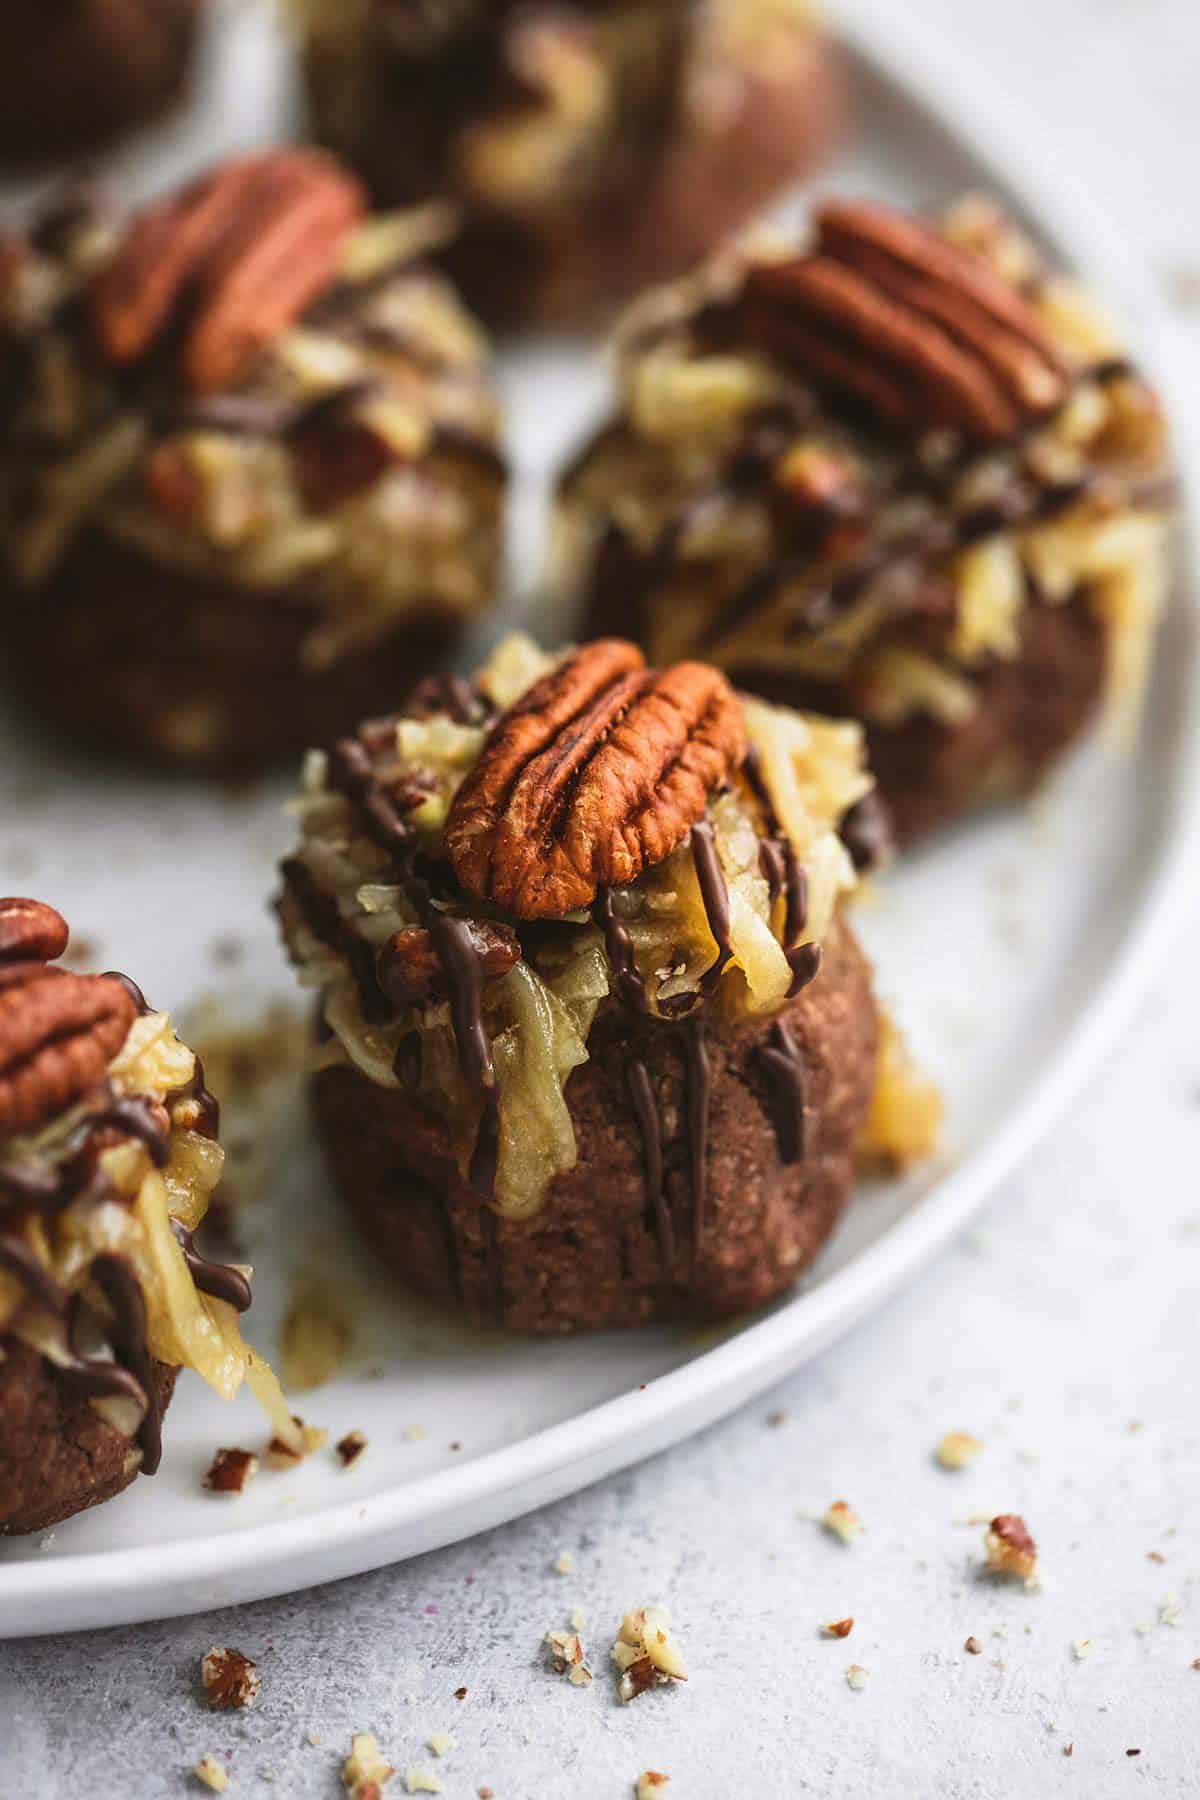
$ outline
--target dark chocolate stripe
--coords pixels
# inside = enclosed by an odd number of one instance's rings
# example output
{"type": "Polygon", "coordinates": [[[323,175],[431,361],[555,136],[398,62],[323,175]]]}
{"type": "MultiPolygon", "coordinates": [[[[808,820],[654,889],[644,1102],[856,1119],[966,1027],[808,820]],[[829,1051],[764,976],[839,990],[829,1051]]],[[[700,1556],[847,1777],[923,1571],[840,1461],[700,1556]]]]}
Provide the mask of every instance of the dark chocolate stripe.
{"type": "Polygon", "coordinates": [[[146,1409],[136,1438],[142,1450],[141,1472],[150,1476],[158,1470],[162,1455],[161,1414],[153,1361],[148,1348],[145,1299],[140,1285],[127,1258],[111,1254],[96,1258],[90,1273],[108,1301],[114,1315],[110,1333],[115,1357],[141,1387],[146,1399],[146,1409]]]}
{"type": "Polygon", "coordinates": [[[65,1314],[69,1297],[35,1253],[29,1244],[12,1233],[0,1232],[0,1266],[18,1279],[38,1304],[53,1314],[60,1316],[65,1314]]]}
{"type": "Polygon", "coordinates": [[[711,1067],[703,1021],[695,1018],[684,1027],[685,1070],[685,1103],[691,1207],[693,1281],[698,1266],[707,1219],[708,1179],[708,1154],[712,1080],[711,1067]]]}
{"type": "Polygon", "coordinates": [[[769,1109],[779,1148],[780,1159],[786,1166],[802,1162],[805,1152],[805,1070],[803,1052],[788,1021],[780,1017],[773,1024],[766,1044],[759,1049],[757,1055],[766,1078],[769,1109]]]}
{"type": "Polygon", "coordinates": [[[707,995],[714,991],[732,954],[730,940],[730,915],[728,887],[715,844],[711,825],[707,819],[696,822],[692,830],[692,846],[693,858],[709,929],[717,948],[717,958],[701,978],[701,991],[707,995]]]}
{"type": "Polygon", "coordinates": [[[252,1305],[252,1292],[249,1281],[240,1270],[232,1266],[211,1261],[200,1254],[194,1247],[194,1234],[175,1217],[170,1217],[171,1228],[180,1247],[194,1286],[200,1291],[231,1306],[239,1313],[245,1312],[252,1305]]]}
{"type": "Polygon", "coordinates": [[[661,1123],[646,1065],[640,1058],[634,1058],[627,1068],[627,1081],[631,1102],[641,1137],[646,1200],[654,1221],[659,1244],[661,1272],[664,1283],[670,1283],[674,1265],[674,1229],[664,1191],[664,1168],[661,1123]]]}

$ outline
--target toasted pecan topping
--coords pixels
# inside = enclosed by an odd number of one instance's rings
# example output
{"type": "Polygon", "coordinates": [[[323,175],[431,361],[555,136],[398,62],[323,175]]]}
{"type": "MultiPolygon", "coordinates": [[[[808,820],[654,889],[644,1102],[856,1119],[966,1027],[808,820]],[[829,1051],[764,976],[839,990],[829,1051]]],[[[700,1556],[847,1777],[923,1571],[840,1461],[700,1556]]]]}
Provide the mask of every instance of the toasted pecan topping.
{"type": "Polygon", "coordinates": [[[114,259],[98,278],[92,293],[92,319],[99,343],[114,363],[137,363],[159,344],[180,331],[179,365],[185,382],[195,393],[213,392],[236,381],[271,339],[288,327],[334,279],[345,238],[366,209],[361,186],[322,152],[291,148],[228,161],[176,194],[147,208],[134,219],[114,259]]]}
{"type": "Polygon", "coordinates": [[[573,653],[533,686],[496,724],[480,759],[457,792],[446,825],[446,843],[456,875],[466,890],[523,918],[559,917],[594,901],[600,884],[626,884],[676,850],[705,811],[709,794],[729,778],[744,758],[746,741],[741,706],[723,675],[700,664],[682,663],[662,671],[648,670],[638,649],[620,640],[600,640],[573,653]]]}
{"type": "Polygon", "coordinates": [[[69,939],[69,929],[66,922],[56,910],[42,902],[22,897],[0,898],[0,963],[25,960],[41,962],[54,961],[65,952],[69,939]]]}
{"type": "Polygon", "coordinates": [[[1069,374],[1031,306],[979,257],[954,245],[919,220],[881,205],[833,201],[819,212],[817,253],[782,263],[757,265],[749,271],[746,284],[747,326],[766,348],[820,384],[848,394],[900,429],[954,428],[977,441],[1004,441],[1063,401],[1069,374]]]}
{"type": "Polygon", "coordinates": [[[133,998],[121,983],[107,976],[79,975],[33,963],[8,965],[0,986],[0,1135],[31,1131],[66,1109],[103,1078],[108,1065],[123,1044],[137,1014],[133,998]]]}

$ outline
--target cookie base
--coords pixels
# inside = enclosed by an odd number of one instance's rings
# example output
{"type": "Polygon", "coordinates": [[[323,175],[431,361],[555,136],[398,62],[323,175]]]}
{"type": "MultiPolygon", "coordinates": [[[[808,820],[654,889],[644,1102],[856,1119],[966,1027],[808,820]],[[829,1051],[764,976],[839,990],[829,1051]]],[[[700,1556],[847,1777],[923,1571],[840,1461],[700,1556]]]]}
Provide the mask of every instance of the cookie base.
{"type": "Polygon", "coordinates": [[[496,1217],[465,1184],[451,1155],[444,1126],[402,1092],[381,1089],[352,1067],[327,1068],[314,1077],[313,1096],[319,1128],[343,1198],[379,1259],[406,1285],[478,1322],[528,1333],[555,1334],[665,1320],[717,1320],[757,1306],[786,1290],[817,1256],[852,1191],[857,1143],[873,1088],[877,1025],[869,967],[847,923],[838,922],[827,940],[822,971],[810,986],[774,1018],[707,1024],[706,1045],[711,1071],[706,1194],[699,1217],[690,1173],[686,1124],[686,1027],[642,1024],[615,1007],[598,1016],[589,1039],[589,1061],[572,1074],[566,1091],[578,1145],[577,1166],[553,1180],[541,1212],[525,1222],[496,1217]],[[784,1163],[764,1052],[780,1017],[801,1045],[805,1093],[803,1158],[784,1163]],[[634,1054],[645,1063],[663,1127],[668,1240],[646,1187],[644,1142],[630,1096],[627,1071],[634,1054]]]}
{"type": "MultiPolygon", "coordinates": [[[[0,1536],[43,1531],[80,1512],[109,1499],[131,1484],[139,1471],[136,1463],[130,1468],[131,1441],[101,1418],[87,1398],[69,1392],[51,1365],[27,1344],[11,1338],[4,1343],[4,1359],[0,1364],[0,1536]]],[[[154,1363],[159,1408],[167,1411],[179,1369],[154,1363]]]]}
{"type": "Polygon", "coordinates": [[[169,568],[91,528],[80,535],[48,584],[33,596],[14,590],[0,596],[0,629],[13,682],[38,711],[74,738],[151,763],[231,776],[245,775],[327,743],[365,718],[393,710],[412,685],[439,665],[456,637],[459,626],[430,612],[408,617],[381,640],[343,656],[326,669],[310,672],[301,664],[301,644],[317,617],[317,605],[298,592],[267,594],[169,568]]]}

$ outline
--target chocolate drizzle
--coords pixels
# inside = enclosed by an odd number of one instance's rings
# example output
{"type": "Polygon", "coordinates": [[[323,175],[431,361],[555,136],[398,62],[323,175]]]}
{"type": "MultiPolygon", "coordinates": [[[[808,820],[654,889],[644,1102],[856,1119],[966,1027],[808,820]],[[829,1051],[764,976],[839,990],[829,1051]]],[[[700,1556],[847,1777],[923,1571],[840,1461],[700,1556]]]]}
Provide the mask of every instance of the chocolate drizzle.
{"type": "Polygon", "coordinates": [[[806,1081],[803,1051],[789,1022],[782,1017],[774,1021],[766,1044],[757,1053],[767,1082],[769,1107],[782,1163],[792,1165],[803,1160],[805,1153],[805,1097],[806,1081]]]}
{"type": "Polygon", "coordinates": [[[727,883],[715,844],[711,824],[705,819],[697,822],[692,829],[692,853],[702,899],[710,932],[717,946],[717,957],[701,979],[701,992],[707,996],[714,991],[731,957],[729,896],[727,883]]]}
{"type": "Polygon", "coordinates": [[[711,1104],[711,1067],[703,1021],[695,1018],[684,1026],[685,1073],[685,1103],[692,1224],[692,1259],[693,1279],[697,1268],[707,1219],[708,1174],[708,1150],[711,1104]]]}
{"type": "Polygon", "coordinates": [[[0,1267],[16,1277],[28,1291],[37,1304],[56,1315],[63,1315],[69,1298],[29,1245],[13,1233],[0,1231],[0,1267]]]}
{"type": "Polygon", "coordinates": [[[626,1070],[630,1099],[641,1136],[644,1178],[647,1203],[652,1215],[659,1245],[662,1280],[665,1284],[670,1282],[674,1265],[675,1244],[673,1224],[664,1189],[664,1166],[661,1122],[648,1070],[641,1058],[634,1058],[626,1070]]]}
{"type": "Polygon", "coordinates": [[[474,940],[468,923],[436,910],[429,913],[428,928],[432,944],[445,972],[449,994],[452,1024],[464,1078],[474,1090],[490,1089],[495,1081],[490,1046],[482,1017],[482,985],[480,968],[474,940]]]}
{"type": "Polygon", "coordinates": [[[761,808],[767,833],[760,846],[760,867],[769,886],[772,904],[782,892],[787,902],[781,943],[786,954],[791,948],[807,923],[808,897],[807,876],[799,861],[791,836],[782,826],[767,784],[758,750],[754,745],[748,745],[742,771],[761,808]]]}
{"type": "Polygon", "coordinates": [[[108,1254],[97,1258],[92,1265],[92,1278],[105,1296],[113,1313],[110,1336],[115,1358],[140,1386],[145,1400],[145,1408],[137,1439],[143,1455],[142,1472],[150,1476],[156,1472],[162,1456],[161,1424],[162,1410],[159,1401],[153,1360],[148,1349],[145,1298],[135,1273],[125,1257],[108,1254]]]}
{"type": "Polygon", "coordinates": [[[593,907],[593,920],[603,933],[606,956],[614,979],[617,996],[632,1011],[645,1014],[650,1010],[645,981],[636,967],[632,939],[627,927],[616,913],[612,888],[600,886],[593,907]]]}
{"type": "Polygon", "coordinates": [[[179,1245],[194,1286],[200,1291],[231,1306],[239,1313],[245,1312],[252,1305],[252,1292],[249,1281],[240,1270],[230,1265],[213,1262],[201,1255],[194,1247],[194,1233],[173,1216],[170,1221],[172,1231],[179,1245]]]}

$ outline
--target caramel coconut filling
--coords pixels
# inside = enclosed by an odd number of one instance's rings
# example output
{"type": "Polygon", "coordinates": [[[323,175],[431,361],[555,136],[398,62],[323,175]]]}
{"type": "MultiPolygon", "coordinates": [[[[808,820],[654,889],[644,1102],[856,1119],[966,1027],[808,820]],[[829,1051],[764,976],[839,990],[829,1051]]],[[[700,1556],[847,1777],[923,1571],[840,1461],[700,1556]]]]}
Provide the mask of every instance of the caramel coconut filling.
{"type": "Polygon", "coordinates": [[[969,199],[950,212],[935,233],[883,208],[827,206],[811,253],[765,240],[723,255],[699,275],[651,295],[631,311],[617,341],[621,410],[564,478],[557,555],[567,585],[593,592],[606,554],[620,547],[624,581],[638,589],[648,652],[657,659],[697,653],[738,677],[791,675],[804,683],[835,683],[859,717],[887,726],[924,713],[951,727],[964,723],[979,705],[975,672],[988,658],[1017,658],[1025,609],[1082,599],[1105,628],[1110,712],[1127,727],[1136,717],[1156,623],[1167,595],[1170,499],[1160,407],[1087,297],[1043,267],[1030,245],[985,201],[969,199]]]}
{"type": "MultiPolygon", "coordinates": [[[[119,361],[126,339],[106,326],[100,297],[148,282],[144,269],[127,270],[144,218],[123,232],[86,209],[44,224],[0,272],[0,356],[16,377],[0,480],[7,554],[17,584],[34,590],[51,578],[80,532],[91,527],[171,568],[244,587],[284,603],[294,591],[319,608],[302,653],[317,670],[416,613],[467,617],[490,602],[499,555],[505,468],[498,449],[499,412],[485,373],[487,345],[451,287],[421,261],[454,230],[446,208],[432,207],[346,221],[293,315],[259,327],[260,302],[231,328],[248,336],[254,354],[232,362],[221,339],[211,369],[185,363],[166,390],[155,358],[119,361]]],[[[260,234],[290,227],[282,178],[305,152],[261,158],[273,212],[254,226],[260,234]]],[[[198,200],[182,195],[163,258],[188,242],[189,217],[219,182],[236,184],[243,165],[230,165],[209,179],[198,200]]],[[[254,249],[249,195],[235,187],[227,206],[254,249]]],[[[227,329],[228,300],[206,267],[217,325],[227,329]]],[[[219,272],[240,305],[244,269],[219,272]]],[[[350,178],[319,170],[307,183],[348,186],[350,178]]],[[[212,330],[197,335],[201,350],[212,350],[212,330]]],[[[299,202],[312,208],[312,196],[298,183],[299,202]]]]}
{"type": "Polygon", "coordinates": [[[270,1366],[243,1341],[237,1319],[250,1303],[249,1269],[207,1261],[192,1244],[222,1170],[223,1153],[215,1138],[217,1110],[196,1057],[175,1035],[167,1015],[146,1009],[137,1017],[101,1083],[59,1116],[31,1134],[9,1136],[0,1147],[0,1358],[4,1337],[20,1338],[46,1358],[66,1387],[87,1396],[104,1419],[135,1442],[142,1472],[154,1473],[161,1455],[161,1425],[153,1363],[192,1368],[223,1398],[231,1398],[245,1381],[267,1412],[274,1434],[291,1443],[297,1431],[270,1366]]]}
{"type": "MultiPolygon", "coordinates": [[[[841,901],[856,885],[855,867],[837,829],[847,813],[871,791],[859,726],[806,717],[731,694],[739,748],[673,849],[619,884],[594,879],[587,903],[559,915],[517,916],[462,886],[464,799],[485,754],[494,764],[505,725],[525,698],[596,652],[594,645],[558,663],[520,637],[503,644],[475,682],[427,687],[418,715],[371,723],[332,752],[310,755],[299,801],[300,845],[286,864],[281,912],[287,942],[303,983],[321,993],[329,1062],[347,1061],[382,1088],[407,1088],[445,1120],[463,1171],[505,1217],[536,1212],[553,1177],[576,1163],[576,1141],[564,1090],[571,1072],[587,1060],[589,1034],[599,1008],[611,1000],[652,1021],[683,1025],[714,1009],[730,1017],[771,1014],[812,978],[841,901]]],[[[633,666],[605,691],[613,694],[626,681],[645,699],[649,729],[667,706],[667,680],[633,666]]],[[[596,735],[611,779],[620,766],[625,711],[596,735]]],[[[571,788],[576,820],[586,793],[587,769],[571,788]]],[[[630,831],[600,834],[598,857],[630,831]]],[[[704,726],[698,721],[681,754],[685,762],[704,726]]],[[[534,797],[542,788],[541,766],[531,760],[534,797]]],[[[674,753],[658,795],[677,775],[674,753]]],[[[488,823],[500,840],[506,820],[488,823]]],[[[516,780],[501,804],[511,810],[516,780]]]]}

